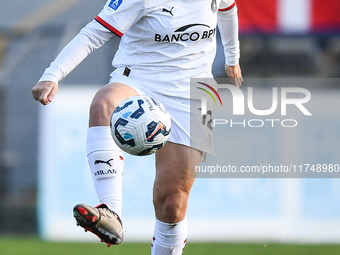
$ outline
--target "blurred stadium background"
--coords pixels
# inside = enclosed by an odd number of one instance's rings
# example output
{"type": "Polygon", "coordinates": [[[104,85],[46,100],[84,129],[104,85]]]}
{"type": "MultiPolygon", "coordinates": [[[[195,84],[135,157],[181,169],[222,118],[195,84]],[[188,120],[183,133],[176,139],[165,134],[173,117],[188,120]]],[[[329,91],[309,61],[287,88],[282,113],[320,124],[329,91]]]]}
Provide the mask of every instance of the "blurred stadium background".
{"type": "MultiPolygon", "coordinates": [[[[34,101],[31,95],[31,89],[36,83],[43,71],[61,49],[82,27],[99,13],[105,1],[75,0],[46,0],[8,1],[0,0],[0,165],[0,235],[31,234],[40,234],[52,239],[63,234],[60,227],[58,234],[45,232],[45,216],[40,203],[51,198],[48,187],[42,187],[40,181],[46,177],[39,169],[43,166],[49,167],[51,172],[56,171],[66,174],[73,169],[56,169],[63,165],[54,158],[53,151],[54,146],[67,152],[75,153],[64,144],[55,145],[59,138],[53,131],[42,133],[41,126],[52,127],[56,124],[60,129],[71,125],[55,119],[42,119],[52,108],[46,111],[34,101]],[[51,145],[45,152],[52,148],[47,156],[50,161],[40,160],[44,142],[51,145]],[[48,139],[39,145],[40,137],[48,139]]],[[[294,77],[323,78],[340,78],[340,2],[333,0],[260,0],[256,1],[236,0],[239,9],[241,52],[241,65],[244,77],[294,77]]],[[[93,93],[93,88],[107,83],[109,75],[112,70],[111,61],[118,44],[118,38],[113,39],[91,55],[64,80],[60,83],[60,87],[69,88],[63,95],[71,95],[64,102],[61,98],[58,104],[62,109],[58,114],[62,114],[68,111],[65,106],[76,100],[70,112],[77,114],[77,98],[79,91],[93,93]]],[[[340,220],[340,194],[333,194],[340,189],[332,190],[333,198],[328,201],[329,183],[315,181],[309,190],[315,190],[314,197],[309,197],[307,209],[320,212],[319,218],[326,217],[328,227],[318,227],[323,231],[328,231],[333,220],[338,224],[340,220]]],[[[76,173],[71,173],[65,186],[59,186],[60,190],[71,190],[74,194],[82,183],[88,183],[87,176],[81,183],[74,182],[77,178],[76,173]]],[[[220,44],[213,71],[217,77],[224,77],[223,62],[223,55],[220,44]]],[[[129,209],[149,203],[151,207],[150,190],[143,190],[146,194],[143,199],[150,197],[148,201],[127,205],[127,214],[133,221],[133,214],[139,214],[138,209],[128,213],[129,209]]],[[[237,238],[243,234],[239,232],[236,237],[228,236],[219,236],[218,240],[235,241],[258,240],[251,234],[245,233],[245,239],[237,238]]],[[[237,197],[230,196],[228,206],[244,210],[250,210],[247,206],[237,206],[237,197]]],[[[334,228],[329,238],[330,242],[340,242],[340,231],[334,228]]],[[[55,190],[61,183],[51,175],[49,181],[55,190]]],[[[294,236],[300,241],[314,242],[314,238],[305,240],[301,231],[294,236]]],[[[71,137],[74,144],[82,142],[75,132],[76,138],[70,136],[60,140],[65,141],[71,137]]],[[[49,201],[58,207],[62,205],[59,194],[55,201],[49,201]]],[[[286,190],[290,190],[294,198],[294,187],[288,180],[286,190]]],[[[294,209],[289,211],[286,220],[295,219],[294,209]]],[[[205,203],[194,197],[194,208],[201,209],[197,204],[205,203]]],[[[284,234],[281,239],[277,236],[276,241],[293,241],[284,234]]],[[[335,90],[339,88],[336,81],[326,87],[335,90]]],[[[56,211],[68,210],[72,219],[68,202],[66,208],[57,208],[56,211]]],[[[131,189],[135,188],[132,184],[140,185],[137,179],[129,183],[131,189]]],[[[275,186],[265,182],[266,192],[275,186]]],[[[149,207],[140,209],[143,213],[151,211],[149,207]]],[[[234,190],[241,192],[243,197],[248,195],[236,187],[234,190]]],[[[203,196],[204,190],[195,189],[197,193],[203,196]]],[[[325,89],[325,84],[315,84],[321,89],[325,89]]],[[[84,117],[76,125],[82,127],[84,117]]],[[[264,211],[272,209],[260,204],[264,211]]],[[[150,183],[153,173],[145,179],[150,183]]],[[[79,195],[66,193],[62,197],[79,195]]],[[[282,203],[290,208],[289,200],[282,203]]],[[[252,188],[261,187],[261,181],[252,188]]],[[[223,188],[224,184],[218,183],[217,187],[223,188]]],[[[218,190],[214,190],[213,195],[217,196],[218,190]]],[[[93,197],[95,190],[89,190],[93,197]]],[[[138,200],[139,196],[129,194],[138,200]]],[[[334,117],[339,118],[339,110],[334,117]]],[[[241,219],[248,218],[246,213],[241,219]]],[[[129,204],[129,197],[124,201],[129,204]]],[[[321,242],[328,242],[326,237],[321,242]]],[[[83,97],[86,102],[88,94],[83,97]]],[[[231,223],[230,227],[238,228],[231,223]]],[[[205,187],[202,183],[197,187],[205,187]]],[[[226,235],[222,230],[220,235],[226,235]]],[[[79,148],[84,145],[76,144],[79,148]]],[[[86,132],[85,128],[80,133],[86,132]]],[[[292,207],[297,208],[293,203],[292,207]]]]}

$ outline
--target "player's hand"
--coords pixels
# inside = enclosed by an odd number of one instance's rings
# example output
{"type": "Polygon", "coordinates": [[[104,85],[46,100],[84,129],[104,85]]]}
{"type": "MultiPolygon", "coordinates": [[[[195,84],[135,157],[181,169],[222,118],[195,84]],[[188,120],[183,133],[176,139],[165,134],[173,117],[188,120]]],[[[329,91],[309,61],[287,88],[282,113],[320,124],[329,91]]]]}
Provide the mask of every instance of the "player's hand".
{"type": "Polygon", "coordinates": [[[58,86],[56,83],[49,81],[44,81],[37,83],[32,89],[32,93],[35,100],[39,101],[41,104],[46,105],[52,102],[53,99],[58,90],[58,86]]]}
{"type": "Polygon", "coordinates": [[[234,66],[231,66],[225,65],[225,68],[226,72],[232,83],[234,85],[238,87],[241,87],[241,84],[243,81],[240,65],[238,64],[234,66]]]}

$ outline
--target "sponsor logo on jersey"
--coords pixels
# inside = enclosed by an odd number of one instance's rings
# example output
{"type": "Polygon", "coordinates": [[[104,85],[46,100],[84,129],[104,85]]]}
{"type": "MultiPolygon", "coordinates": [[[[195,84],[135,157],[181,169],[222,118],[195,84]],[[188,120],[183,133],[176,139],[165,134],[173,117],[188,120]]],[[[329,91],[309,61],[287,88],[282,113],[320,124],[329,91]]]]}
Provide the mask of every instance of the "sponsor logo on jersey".
{"type": "Polygon", "coordinates": [[[173,6],[169,11],[167,8],[162,8],[162,12],[166,12],[170,14],[172,15],[170,16],[174,16],[172,12],[174,8],[173,6]]]}
{"type": "Polygon", "coordinates": [[[112,9],[115,10],[117,10],[122,3],[123,0],[111,0],[111,1],[108,6],[112,9]]]}
{"type": "Polygon", "coordinates": [[[173,34],[162,35],[156,33],[155,36],[155,41],[158,42],[173,42],[196,41],[204,39],[208,39],[215,36],[216,34],[216,28],[209,28],[211,27],[205,24],[189,24],[184,26],[183,26],[175,30],[173,34]],[[200,26],[207,27],[207,29],[200,31],[186,32],[191,28],[196,26],[200,26]]]}

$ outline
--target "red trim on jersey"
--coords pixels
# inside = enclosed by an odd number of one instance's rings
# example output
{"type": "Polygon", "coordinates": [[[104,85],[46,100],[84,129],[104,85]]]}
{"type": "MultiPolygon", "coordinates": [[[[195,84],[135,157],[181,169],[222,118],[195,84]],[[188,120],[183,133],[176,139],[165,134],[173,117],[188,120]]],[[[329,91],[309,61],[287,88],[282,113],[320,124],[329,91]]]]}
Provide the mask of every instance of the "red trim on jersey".
{"type": "Polygon", "coordinates": [[[106,28],[108,29],[115,34],[120,37],[124,36],[123,35],[123,33],[122,33],[109,24],[101,18],[98,16],[94,19],[106,28]]]}
{"type": "Polygon", "coordinates": [[[228,7],[223,9],[218,9],[218,11],[227,11],[233,8],[236,4],[235,0],[234,3],[228,7]]]}

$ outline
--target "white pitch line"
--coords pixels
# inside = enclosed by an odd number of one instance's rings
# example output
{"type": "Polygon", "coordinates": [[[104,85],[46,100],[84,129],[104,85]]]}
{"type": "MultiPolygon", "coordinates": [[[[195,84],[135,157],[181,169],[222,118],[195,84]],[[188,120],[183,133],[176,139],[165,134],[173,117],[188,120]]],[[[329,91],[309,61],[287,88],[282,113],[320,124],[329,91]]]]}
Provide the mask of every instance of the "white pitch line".
{"type": "Polygon", "coordinates": [[[26,33],[43,24],[52,19],[64,11],[71,7],[77,3],[83,1],[81,0],[52,0],[34,11],[30,13],[26,16],[19,20],[14,24],[12,28],[16,31],[20,32],[24,32],[26,33]]]}

